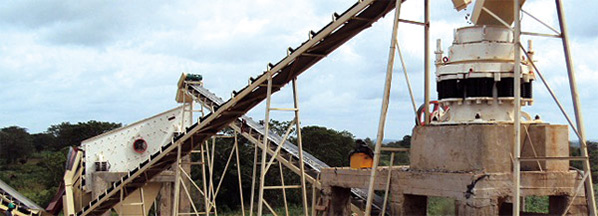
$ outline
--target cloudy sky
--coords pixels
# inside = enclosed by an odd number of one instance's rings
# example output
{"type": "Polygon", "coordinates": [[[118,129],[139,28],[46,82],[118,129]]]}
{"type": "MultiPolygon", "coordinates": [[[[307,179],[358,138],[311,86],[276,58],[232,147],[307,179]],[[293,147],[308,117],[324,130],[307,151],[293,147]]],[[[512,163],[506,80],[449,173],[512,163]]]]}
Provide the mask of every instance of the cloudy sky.
{"type": "MultiPolygon", "coordinates": [[[[286,55],[286,47],[296,47],[307,39],[309,30],[318,30],[330,21],[332,12],[341,13],[353,4],[355,0],[234,0],[216,1],[9,1],[0,5],[0,127],[15,125],[28,128],[30,132],[42,132],[50,125],[67,121],[74,122],[93,120],[117,122],[128,124],[177,106],[174,100],[177,80],[182,72],[203,74],[206,87],[224,99],[229,98],[232,91],[244,87],[249,77],[258,75],[265,69],[268,62],[277,62],[286,55]]],[[[319,125],[352,132],[358,137],[375,137],[379,115],[391,28],[391,13],[301,75],[298,80],[302,121],[303,125],[319,125]]],[[[588,138],[598,139],[598,97],[592,93],[598,82],[598,18],[596,1],[564,0],[588,138]]],[[[560,41],[555,39],[533,38],[539,67],[568,109],[572,111],[565,68],[560,41]]],[[[410,133],[414,120],[401,68],[396,66],[386,133],[386,138],[396,139],[410,133]]],[[[420,26],[400,24],[400,43],[418,103],[423,101],[423,32],[420,26]]],[[[452,40],[453,29],[467,25],[466,15],[472,10],[456,12],[449,0],[432,0],[432,40],[442,39],[445,51],[452,40]]],[[[532,114],[540,114],[547,122],[566,123],[540,82],[535,82],[535,101],[534,107],[523,109],[532,114]]],[[[553,0],[529,0],[523,8],[551,25],[558,26],[553,0]]],[[[413,20],[423,20],[423,2],[412,0],[404,3],[402,17],[413,20]]],[[[292,106],[290,88],[286,87],[273,98],[273,107],[288,107],[292,106]]],[[[524,15],[523,30],[550,33],[551,32],[524,15]]],[[[255,119],[264,119],[263,103],[248,114],[255,119]]],[[[289,114],[277,113],[272,117],[281,120],[291,120],[289,114]]]]}

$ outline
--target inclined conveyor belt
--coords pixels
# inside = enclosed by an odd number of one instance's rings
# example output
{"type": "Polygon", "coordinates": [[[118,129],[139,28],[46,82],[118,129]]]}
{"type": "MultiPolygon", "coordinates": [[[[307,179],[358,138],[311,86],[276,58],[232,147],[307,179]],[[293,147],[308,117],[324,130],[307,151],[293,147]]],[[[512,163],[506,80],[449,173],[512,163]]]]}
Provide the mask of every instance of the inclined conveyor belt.
{"type": "MultiPolygon", "coordinates": [[[[201,143],[215,134],[246,113],[252,108],[263,101],[267,96],[267,89],[266,85],[268,77],[263,73],[246,87],[236,92],[234,96],[220,106],[216,107],[214,111],[201,119],[200,124],[197,123],[186,129],[185,133],[178,135],[170,142],[164,145],[161,150],[152,154],[149,158],[118,181],[114,182],[106,191],[95,198],[76,215],[99,215],[110,209],[120,202],[121,196],[126,197],[142,186],[149,180],[176,162],[177,154],[177,148],[180,148],[182,155],[187,155],[201,143]]],[[[276,92],[285,85],[340,46],[381,18],[395,7],[395,0],[360,0],[319,31],[310,33],[310,38],[295,49],[289,49],[289,54],[275,65],[269,64],[269,69],[272,73],[272,93],[276,92]]]]}
{"type": "MultiPolygon", "coordinates": [[[[203,97],[209,99],[212,104],[216,106],[221,106],[224,102],[223,100],[205,88],[199,85],[191,85],[189,86],[203,97]]],[[[319,173],[322,168],[329,168],[330,166],[320,160],[312,155],[304,151],[304,161],[305,165],[319,173]]],[[[244,115],[239,118],[241,124],[244,124],[245,127],[248,127],[257,132],[263,137],[265,133],[265,126],[255,121],[250,117],[244,115]]],[[[286,152],[294,157],[298,159],[299,157],[298,151],[298,147],[292,143],[287,140],[282,147],[281,150],[286,152]]],[[[270,130],[268,139],[275,145],[278,146],[282,142],[283,138],[276,133],[274,131],[270,130]]]]}
{"type": "MultiPolygon", "coordinates": [[[[208,107],[208,108],[221,106],[224,102],[222,99],[207,89],[198,84],[189,85],[190,89],[186,90],[192,95],[198,95],[200,102],[208,107]]],[[[303,154],[303,158],[306,170],[306,174],[311,176],[314,179],[316,179],[322,168],[329,168],[330,166],[309,153],[304,151],[303,154]]],[[[241,126],[238,128],[251,128],[251,130],[257,132],[257,135],[263,137],[265,134],[265,126],[255,121],[250,117],[243,115],[236,122],[236,124],[241,126]]],[[[299,156],[298,151],[298,147],[289,141],[287,139],[281,149],[281,153],[287,155],[292,155],[298,162],[299,156]]],[[[271,130],[268,134],[268,138],[273,146],[279,146],[284,139],[275,132],[271,130]]],[[[364,189],[352,188],[352,194],[357,200],[366,201],[367,193],[364,189]]],[[[383,200],[382,197],[376,196],[375,199],[374,208],[379,209],[383,200]]],[[[249,133],[240,133],[245,136],[253,136],[249,133]]],[[[296,166],[294,170],[299,170],[296,166]]]]}
{"type": "Polygon", "coordinates": [[[8,207],[8,203],[13,203],[16,207],[16,211],[26,215],[39,215],[43,208],[40,207],[32,201],[27,198],[14,189],[4,182],[0,180],[0,206],[8,207]]]}

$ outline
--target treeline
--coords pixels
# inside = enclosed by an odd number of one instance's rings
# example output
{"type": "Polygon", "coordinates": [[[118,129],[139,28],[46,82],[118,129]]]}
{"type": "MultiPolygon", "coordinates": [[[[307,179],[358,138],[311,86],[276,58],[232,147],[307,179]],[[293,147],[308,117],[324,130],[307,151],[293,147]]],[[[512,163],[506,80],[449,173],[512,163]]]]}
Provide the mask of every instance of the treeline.
{"type": "Polygon", "coordinates": [[[43,207],[47,205],[57,190],[63,178],[65,167],[66,155],[70,146],[79,146],[80,142],[86,139],[103,133],[122,126],[120,123],[115,123],[91,121],[73,124],[68,122],[50,126],[45,132],[30,134],[26,128],[15,126],[7,127],[0,129],[0,179],[5,182],[36,203],[43,207]]]}
{"type": "MultiPolygon", "coordinates": [[[[30,134],[25,127],[11,126],[0,129],[0,179],[4,181],[42,207],[47,205],[57,190],[62,180],[68,148],[72,146],[78,146],[84,140],[122,126],[120,123],[90,121],[73,124],[68,122],[50,126],[45,132],[30,134]]],[[[302,126],[303,144],[304,150],[331,166],[349,166],[348,154],[354,147],[355,139],[354,135],[347,131],[340,131],[318,126],[302,126]]],[[[239,209],[240,203],[238,181],[235,163],[231,163],[224,178],[217,198],[218,208],[223,211],[239,209]]],[[[239,135],[238,142],[245,203],[248,207],[251,192],[251,181],[253,166],[254,145],[239,135]]],[[[219,184],[227,160],[233,147],[233,140],[220,138],[216,140],[215,156],[213,167],[214,185],[219,184]]],[[[266,185],[281,185],[280,170],[276,162],[267,175],[266,185]]],[[[282,192],[274,190],[268,190],[265,195],[271,205],[283,206],[282,192]]],[[[299,177],[286,168],[282,167],[285,185],[299,185],[299,177]]],[[[270,124],[272,129],[282,136],[286,130],[290,122],[281,122],[273,120],[270,124]]],[[[299,190],[289,189],[286,194],[289,203],[301,203],[299,190]]],[[[201,171],[200,166],[193,166],[191,176],[201,185],[201,171]]],[[[289,139],[293,144],[297,142],[296,133],[293,129],[289,139]]],[[[192,159],[200,160],[199,155],[195,154],[192,159]]],[[[203,205],[203,201],[199,200],[195,201],[203,205]]],[[[233,133],[228,130],[223,133],[233,133]]],[[[402,145],[400,140],[396,145],[402,145]]],[[[368,137],[367,142],[372,143],[368,137]]],[[[407,136],[404,140],[410,140],[407,136]]]]}
{"type": "MultiPolygon", "coordinates": [[[[46,206],[58,188],[62,180],[68,147],[77,146],[84,140],[122,126],[120,123],[89,121],[74,124],[67,122],[50,126],[45,132],[31,134],[24,128],[13,126],[0,129],[0,179],[4,181],[42,207],[46,206]]],[[[341,131],[319,126],[304,126],[302,130],[303,149],[333,167],[349,166],[348,154],[355,146],[355,136],[347,131],[341,131]]],[[[234,158],[222,179],[224,168],[234,146],[234,140],[225,138],[217,138],[214,150],[213,179],[215,187],[222,182],[217,199],[217,205],[221,213],[240,209],[239,186],[236,165],[234,158]]],[[[238,143],[239,147],[242,188],[246,209],[248,208],[251,191],[252,176],[254,155],[254,145],[239,135],[238,143]]],[[[598,143],[588,141],[588,148],[592,170],[593,179],[598,179],[598,143]]],[[[278,164],[274,163],[267,174],[265,185],[281,185],[280,170],[278,164]]],[[[264,195],[272,206],[283,207],[283,193],[279,190],[267,190],[264,195]]],[[[296,185],[300,184],[298,176],[283,166],[284,185],[296,185]]],[[[286,195],[289,203],[301,203],[300,189],[286,189],[286,195]]],[[[281,136],[285,133],[290,122],[281,122],[273,120],[270,124],[272,129],[281,136]]],[[[385,144],[390,147],[410,148],[411,137],[407,135],[400,140],[385,144]]],[[[396,154],[394,165],[409,165],[409,156],[407,152],[396,154]]],[[[193,166],[191,174],[197,185],[202,185],[201,178],[202,171],[200,166],[193,166]]],[[[383,154],[381,158],[381,165],[389,165],[389,154],[383,154]]],[[[528,205],[543,210],[548,201],[542,201],[537,205],[528,205]]],[[[297,143],[296,131],[292,130],[289,139],[293,143],[297,143]]],[[[571,147],[570,151],[573,156],[580,154],[578,147],[571,147]]],[[[571,166],[582,170],[581,162],[571,162],[571,166]]],[[[373,147],[375,141],[369,138],[363,140],[373,147]]],[[[193,154],[192,158],[195,162],[200,160],[200,154],[193,154]]],[[[195,199],[197,205],[203,205],[202,199],[195,199]]],[[[224,134],[233,134],[232,130],[224,130],[224,134]]],[[[194,197],[202,197],[196,192],[192,192],[194,197]]],[[[433,204],[441,207],[450,204],[433,204]]],[[[440,209],[439,212],[446,212],[446,209],[440,209]]],[[[310,189],[307,196],[311,196],[310,189]]]]}

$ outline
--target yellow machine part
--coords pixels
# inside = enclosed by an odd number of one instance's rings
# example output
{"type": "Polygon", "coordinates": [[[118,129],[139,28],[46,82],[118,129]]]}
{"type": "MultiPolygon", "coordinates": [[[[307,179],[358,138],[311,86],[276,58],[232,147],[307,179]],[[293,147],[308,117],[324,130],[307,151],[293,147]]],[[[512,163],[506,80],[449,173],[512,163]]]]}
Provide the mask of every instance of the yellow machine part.
{"type": "Polygon", "coordinates": [[[350,157],[350,166],[353,170],[354,169],[371,168],[373,164],[373,158],[368,155],[364,153],[353,153],[350,157]]]}
{"type": "MultiPolygon", "coordinates": [[[[16,216],[27,216],[31,214],[26,214],[19,211],[17,210],[19,209],[16,209],[12,211],[12,214],[16,216]]],[[[0,215],[4,215],[7,210],[8,210],[8,206],[6,206],[2,204],[0,204],[0,215]]],[[[44,213],[46,212],[40,212],[39,210],[29,209],[33,215],[34,214],[47,215],[49,214],[43,214],[44,213]],[[43,213],[41,214],[39,213],[43,213]]],[[[6,201],[8,201],[10,200],[1,194],[0,195],[0,199],[2,199],[6,201]]]]}

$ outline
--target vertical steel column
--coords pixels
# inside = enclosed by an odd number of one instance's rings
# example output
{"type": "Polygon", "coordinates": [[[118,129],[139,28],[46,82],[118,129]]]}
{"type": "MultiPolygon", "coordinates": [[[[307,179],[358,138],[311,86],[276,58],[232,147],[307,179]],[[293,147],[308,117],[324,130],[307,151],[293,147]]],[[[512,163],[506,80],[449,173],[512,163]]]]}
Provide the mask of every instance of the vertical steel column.
{"type": "Polygon", "coordinates": [[[424,98],[425,102],[424,103],[424,125],[428,125],[430,122],[430,112],[429,108],[430,100],[430,59],[429,52],[430,48],[429,43],[430,16],[429,5],[429,0],[424,0],[424,14],[425,18],[424,23],[425,24],[424,29],[424,74],[424,88],[425,93],[424,98]]]}
{"type": "Polygon", "coordinates": [[[513,193],[512,197],[513,205],[512,213],[514,216],[518,216],[520,211],[520,176],[521,134],[521,126],[520,122],[521,118],[521,68],[520,36],[521,32],[520,17],[520,7],[519,0],[514,0],[513,4],[514,10],[514,30],[513,34],[514,54],[514,102],[513,119],[514,117],[513,138],[514,146],[513,153],[514,157],[513,172],[513,193]]]}
{"type": "MultiPolygon", "coordinates": [[[[316,216],[316,195],[317,197],[316,190],[316,184],[318,184],[314,181],[312,184],[312,197],[311,210],[311,214],[312,216],[316,216]]],[[[316,177],[316,182],[318,178],[320,177],[316,177]]],[[[319,174],[317,175],[319,176],[319,174]]]]}
{"type": "MultiPolygon", "coordinates": [[[[180,90],[180,94],[183,95],[183,105],[181,109],[182,109],[181,125],[181,129],[184,129],[185,114],[186,110],[185,107],[186,109],[185,103],[186,105],[186,100],[187,96],[186,92],[184,92],[181,88],[180,90]]],[[[189,87],[187,85],[185,82],[184,86],[185,90],[189,87]]]]}
{"type": "Polygon", "coordinates": [[[283,200],[285,211],[285,215],[288,216],[289,216],[288,203],[287,201],[286,190],[284,179],[283,171],[281,162],[279,160],[278,163],[279,171],[281,182],[281,187],[283,195],[283,200]]]}
{"type": "MultiPolygon", "coordinates": [[[[200,155],[201,162],[203,190],[203,192],[204,206],[206,215],[210,215],[208,211],[208,210],[210,203],[208,197],[207,185],[206,180],[206,175],[205,171],[206,167],[205,168],[206,163],[204,155],[204,147],[203,143],[200,143],[200,151],[201,157],[200,155]]],[[[201,117],[205,117],[205,113],[204,109],[205,103],[200,106],[201,117]]],[[[198,118],[198,125],[200,122],[201,118],[198,118]]],[[[193,137],[191,137],[191,141],[193,144],[193,137]]],[[[213,109],[210,110],[213,111],[213,109]]]]}
{"type": "Polygon", "coordinates": [[[257,174],[257,168],[258,154],[258,150],[259,148],[257,143],[255,143],[254,148],[254,157],[253,164],[252,177],[251,190],[250,205],[250,209],[249,216],[253,216],[254,203],[255,191],[255,182],[257,174]]]}
{"type": "Polygon", "coordinates": [[[264,188],[265,168],[267,153],[268,146],[269,128],[269,118],[271,102],[272,86],[272,72],[269,68],[266,75],[268,76],[267,85],[267,91],[265,119],[264,120],[265,128],[263,141],[263,145],[261,157],[260,172],[260,181],[258,197],[258,208],[257,216],[261,216],[263,211],[263,196],[264,188]]]}
{"type": "MultiPolygon", "coordinates": [[[[212,208],[214,209],[215,215],[217,215],[216,200],[216,194],[214,190],[214,180],[213,176],[214,168],[213,170],[215,154],[216,137],[212,135],[212,147],[211,152],[208,158],[209,164],[208,170],[209,172],[209,196],[211,204],[209,207],[207,212],[211,212],[212,208]]],[[[207,148],[208,150],[206,154],[210,151],[209,146],[209,142],[207,142],[207,148]]],[[[212,109],[213,113],[214,109],[212,109]]]]}
{"type": "Polygon", "coordinates": [[[374,186],[378,164],[380,159],[380,153],[382,145],[382,141],[384,136],[385,124],[388,108],[391,88],[393,67],[395,58],[396,40],[398,29],[399,20],[400,14],[401,0],[396,0],[396,5],[394,18],[393,23],[393,27],[389,52],[386,75],[385,85],[383,95],[383,99],[380,116],[376,144],[374,154],[373,166],[371,170],[370,179],[368,187],[368,191],[367,200],[365,208],[365,215],[370,215],[374,194],[374,186]]]}
{"type": "MultiPolygon", "coordinates": [[[[142,187],[138,190],[140,190],[140,195],[142,210],[143,214],[145,214],[146,210],[146,206],[145,202],[144,193],[143,187],[142,187]]],[[[123,211],[124,211],[124,209],[120,209],[123,211]]]]}
{"type": "Polygon", "coordinates": [[[205,144],[209,141],[205,141],[205,142],[200,144],[200,148],[202,171],[202,179],[203,187],[204,203],[205,207],[206,215],[210,215],[210,211],[209,211],[211,203],[209,202],[209,198],[207,185],[206,172],[206,161],[204,153],[206,152],[206,148],[205,150],[204,145],[205,144]]]}
{"type": "Polygon", "coordinates": [[[176,216],[178,215],[180,196],[180,180],[181,182],[180,175],[180,168],[177,166],[180,164],[181,160],[181,148],[179,145],[177,148],[177,159],[175,171],[175,188],[174,195],[173,210],[172,212],[174,216],[176,216]]]}
{"type": "MultiPolygon", "coordinates": [[[[585,131],[581,110],[581,106],[577,88],[574,68],[569,46],[569,39],[564,11],[561,0],[556,0],[557,13],[559,22],[566,64],[568,74],[571,93],[579,136],[580,142],[581,153],[583,157],[587,157],[588,155],[586,142],[585,131]]],[[[588,206],[589,215],[596,215],[596,206],[591,174],[585,179],[586,199],[588,206]]],[[[589,160],[587,159],[583,161],[583,168],[586,173],[590,172],[590,167],[589,160]]]]}
{"type": "Polygon", "coordinates": [[[293,89],[294,102],[295,114],[295,119],[297,138],[298,153],[300,170],[301,185],[302,191],[303,208],[305,215],[309,215],[307,200],[307,195],[305,175],[305,168],[303,156],[302,138],[300,121],[299,114],[299,106],[298,89],[296,79],[295,77],[292,81],[293,89]]]}
{"type": "Polygon", "coordinates": [[[240,160],[238,142],[238,135],[237,131],[234,131],[234,135],[235,143],[234,141],[235,148],[237,172],[238,177],[239,189],[242,212],[242,215],[245,216],[245,210],[243,194],[242,185],[242,181],[240,164],[240,160]]]}
{"type": "MultiPolygon", "coordinates": [[[[181,182],[179,166],[182,163],[180,146],[178,147],[177,148],[177,157],[175,165],[175,175],[174,194],[173,209],[172,213],[174,216],[178,215],[179,211],[180,197],[180,180],[181,182]]],[[[187,106],[186,105],[187,101],[186,100],[187,96],[183,90],[180,90],[182,95],[183,95],[183,106],[181,107],[182,111],[181,116],[182,114],[181,123],[181,130],[185,131],[184,123],[185,119],[185,113],[187,112],[186,108],[187,106]]],[[[187,84],[184,84],[185,88],[186,90],[187,88],[187,84]]]]}

